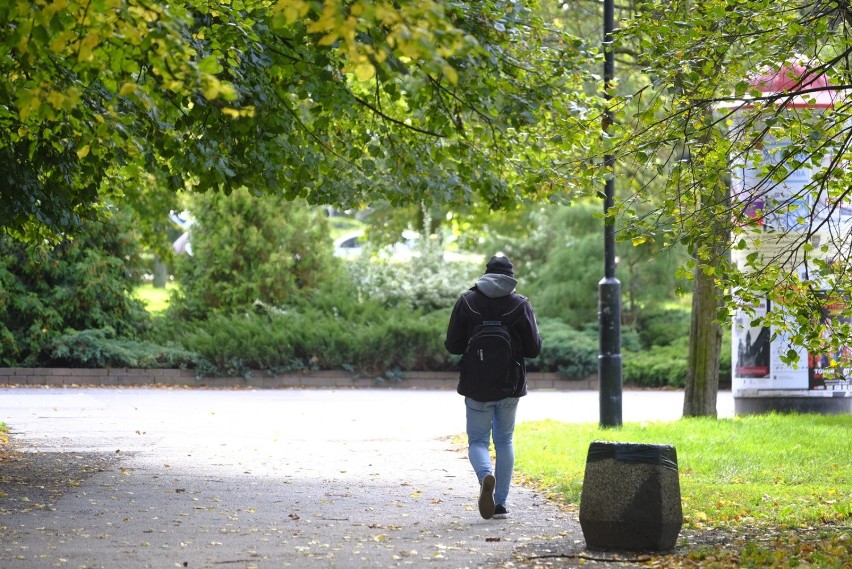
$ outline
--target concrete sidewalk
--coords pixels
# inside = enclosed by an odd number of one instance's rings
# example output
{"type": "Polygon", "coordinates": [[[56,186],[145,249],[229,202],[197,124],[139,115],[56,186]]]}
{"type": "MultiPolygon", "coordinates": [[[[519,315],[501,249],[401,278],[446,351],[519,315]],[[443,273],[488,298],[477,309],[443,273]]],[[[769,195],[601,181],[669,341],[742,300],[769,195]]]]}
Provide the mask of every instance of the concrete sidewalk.
{"type": "MultiPolygon", "coordinates": [[[[515,485],[510,500],[510,520],[482,520],[476,509],[476,482],[465,453],[451,437],[464,431],[462,398],[448,391],[326,390],[220,391],[129,389],[0,389],[0,418],[8,423],[33,473],[62,463],[81,466],[44,486],[58,485],[60,491],[43,490],[43,502],[16,499],[27,494],[26,481],[6,480],[0,506],[0,568],[29,568],[300,567],[359,568],[368,567],[571,567],[595,562],[581,559],[584,543],[575,512],[564,511],[535,492],[515,485]]],[[[540,419],[583,420],[596,393],[534,393],[522,400],[518,420],[540,419]]],[[[625,422],[635,415],[662,420],[679,415],[678,392],[625,392],[625,422]]]]}

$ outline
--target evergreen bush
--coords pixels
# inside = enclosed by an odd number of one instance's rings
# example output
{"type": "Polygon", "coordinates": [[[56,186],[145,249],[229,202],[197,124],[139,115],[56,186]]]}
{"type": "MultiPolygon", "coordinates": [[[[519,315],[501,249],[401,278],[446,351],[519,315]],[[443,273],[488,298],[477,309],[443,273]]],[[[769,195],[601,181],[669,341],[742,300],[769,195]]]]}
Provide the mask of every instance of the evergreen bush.
{"type": "Polygon", "coordinates": [[[567,379],[583,379],[597,372],[598,366],[599,343],[596,331],[580,331],[555,318],[539,318],[539,325],[540,331],[543,338],[543,345],[540,355],[528,362],[528,369],[534,370],[558,372],[567,379]]]}
{"type": "Polygon", "coordinates": [[[432,311],[453,306],[459,295],[472,286],[476,279],[484,270],[484,266],[460,261],[445,261],[441,247],[428,241],[417,245],[416,255],[411,261],[402,262],[372,254],[368,249],[358,258],[345,262],[351,284],[359,300],[371,299],[388,308],[405,308],[416,310],[432,311]]]}
{"type": "MultiPolygon", "coordinates": [[[[596,321],[599,301],[598,283],[602,277],[603,241],[601,237],[602,225],[597,204],[578,202],[569,207],[544,207],[527,211],[512,238],[500,234],[500,227],[495,227],[485,238],[485,250],[502,250],[519,265],[524,290],[533,300],[539,316],[559,318],[577,324],[596,321]]],[[[632,325],[643,311],[678,298],[679,293],[690,285],[675,279],[675,269],[687,260],[686,249],[680,245],[669,247],[660,245],[665,239],[653,239],[641,244],[619,246],[619,261],[615,270],[622,288],[622,314],[624,322],[632,325]]]]}
{"type": "Polygon", "coordinates": [[[47,355],[52,366],[63,367],[97,368],[114,367],[145,368],[195,368],[204,369],[206,362],[195,353],[171,345],[165,346],[148,342],[117,338],[112,327],[96,330],[70,331],[53,339],[47,348],[47,355]]]}
{"type": "Polygon", "coordinates": [[[144,306],[130,294],[138,276],[138,248],[129,217],[114,209],[107,209],[98,221],[83,222],[80,232],[74,238],[59,242],[26,246],[5,235],[0,236],[0,365],[19,366],[53,365],[49,351],[51,342],[67,330],[112,329],[117,338],[134,338],[149,326],[150,320],[144,306]]]}
{"type": "Polygon", "coordinates": [[[683,387],[685,384],[687,369],[688,343],[688,337],[683,337],[665,346],[655,346],[634,352],[625,352],[622,358],[624,383],[640,387],[683,387]]]}
{"type": "Polygon", "coordinates": [[[185,349],[199,354],[211,364],[211,373],[215,375],[238,376],[246,376],[254,370],[262,370],[272,373],[282,373],[301,369],[305,366],[303,361],[295,359],[293,336],[299,327],[284,325],[284,319],[277,323],[267,316],[249,313],[240,315],[216,314],[207,319],[194,322],[183,334],[181,342],[185,349]]]}
{"type": "MultiPolygon", "coordinates": [[[[650,347],[634,348],[624,351],[622,359],[623,363],[623,379],[625,384],[641,387],[667,387],[684,388],[688,367],[689,337],[689,322],[687,314],[685,325],[682,320],[678,326],[676,318],[674,328],[681,329],[681,335],[665,345],[651,345],[650,347]]],[[[720,385],[731,385],[731,349],[730,328],[723,328],[723,335],[720,359],[719,379],[720,385]]],[[[655,326],[647,329],[659,329],[663,331],[657,338],[669,333],[664,324],[664,319],[650,319],[662,325],[661,329],[655,326]]]]}
{"type": "Polygon", "coordinates": [[[688,336],[690,332],[691,313],[689,309],[674,308],[676,309],[652,308],[640,311],[636,326],[638,333],[644,347],[661,346],[669,345],[674,341],[688,336]]]}
{"type": "Polygon", "coordinates": [[[445,370],[454,369],[450,363],[449,355],[443,345],[449,313],[440,318],[413,314],[409,316],[388,318],[380,326],[370,327],[364,330],[361,356],[359,367],[363,369],[388,371],[399,370],[445,370]]]}
{"type": "Polygon", "coordinates": [[[382,311],[380,319],[346,319],[335,313],[323,313],[315,309],[300,311],[294,308],[280,309],[260,307],[258,312],[230,315],[220,314],[196,323],[183,334],[182,344],[187,350],[198,353],[213,365],[214,374],[242,376],[261,370],[270,373],[283,373],[303,370],[334,369],[378,374],[394,370],[412,370],[449,369],[448,355],[442,346],[448,314],[425,315],[407,310],[382,311]]]}
{"type": "Polygon", "coordinates": [[[190,230],[193,255],[180,256],[176,265],[176,277],[182,285],[172,302],[174,311],[182,318],[197,319],[219,312],[230,313],[251,308],[256,301],[278,306],[291,304],[301,297],[309,296],[322,282],[335,279],[335,266],[326,218],[320,208],[311,207],[302,201],[291,201],[275,196],[257,197],[247,190],[237,190],[228,195],[216,192],[196,196],[190,209],[195,222],[190,230]]]}

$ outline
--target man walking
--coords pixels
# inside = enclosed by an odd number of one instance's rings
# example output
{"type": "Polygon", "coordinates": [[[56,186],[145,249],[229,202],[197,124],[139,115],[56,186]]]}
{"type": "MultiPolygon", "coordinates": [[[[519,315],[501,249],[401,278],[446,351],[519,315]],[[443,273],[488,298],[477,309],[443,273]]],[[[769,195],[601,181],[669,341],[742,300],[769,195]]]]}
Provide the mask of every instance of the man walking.
{"type": "Polygon", "coordinates": [[[487,262],[485,274],[478,279],[473,287],[460,296],[454,308],[449,322],[445,346],[450,353],[462,355],[457,392],[465,397],[469,459],[480,484],[479,511],[484,519],[508,517],[507,502],[514,465],[513,436],[518,399],[527,394],[525,359],[535,357],[540,353],[542,343],[533,309],[527,298],[515,292],[518,282],[514,277],[513,265],[505,255],[497,254],[487,262]],[[493,470],[489,448],[493,436],[496,458],[493,470]]]}

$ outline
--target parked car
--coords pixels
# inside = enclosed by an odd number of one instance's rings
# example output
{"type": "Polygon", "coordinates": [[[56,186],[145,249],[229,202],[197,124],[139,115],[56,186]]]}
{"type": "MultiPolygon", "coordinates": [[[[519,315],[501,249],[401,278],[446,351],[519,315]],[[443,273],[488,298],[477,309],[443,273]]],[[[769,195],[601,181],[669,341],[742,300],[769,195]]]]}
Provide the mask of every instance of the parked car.
{"type": "MultiPolygon", "coordinates": [[[[405,230],[402,234],[400,241],[394,244],[383,247],[377,251],[377,255],[389,257],[393,260],[406,261],[420,254],[416,247],[419,236],[416,232],[405,230]]],[[[350,259],[360,256],[369,243],[363,229],[344,234],[334,241],[334,254],[339,257],[350,259]]]]}
{"type": "MultiPolygon", "coordinates": [[[[396,243],[380,248],[377,254],[395,261],[408,261],[422,254],[418,247],[419,233],[409,230],[404,230],[401,235],[401,239],[396,243]]],[[[364,229],[343,234],[334,241],[334,255],[340,258],[351,259],[359,257],[365,249],[369,246],[369,242],[366,238],[364,229]]],[[[446,261],[454,261],[481,262],[482,255],[474,255],[449,251],[444,251],[443,256],[446,261]]]]}

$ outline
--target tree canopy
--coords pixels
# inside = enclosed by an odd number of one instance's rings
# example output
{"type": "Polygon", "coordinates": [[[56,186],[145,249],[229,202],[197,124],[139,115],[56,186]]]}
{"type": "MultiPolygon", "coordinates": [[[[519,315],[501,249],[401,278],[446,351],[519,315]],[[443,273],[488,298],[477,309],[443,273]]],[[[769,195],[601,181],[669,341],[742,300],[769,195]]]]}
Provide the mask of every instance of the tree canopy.
{"type": "Polygon", "coordinates": [[[177,191],[230,191],[241,188],[319,203],[353,206],[378,198],[397,203],[487,204],[492,208],[508,207],[527,198],[563,200],[573,189],[552,183],[552,163],[567,161],[577,142],[591,135],[576,119],[595,113],[594,78],[586,64],[595,47],[547,25],[522,3],[496,1],[450,4],[435,2],[308,2],[300,0],[151,3],[140,0],[43,1],[0,6],[0,104],[0,158],[9,166],[0,180],[0,227],[15,233],[43,228],[65,231],[106,203],[120,199],[142,210],[172,204],[177,191]]]}
{"type": "Polygon", "coordinates": [[[600,38],[587,23],[598,17],[599,2],[486,0],[470,2],[339,0],[241,0],[160,4],[137,0],[44,0],[0,6],[0,158],[0,228],[21,237],[43,229],[71,231],[81,219],[118,200],[142,210],[166,209],[182,191],[250,192],[348,207],[376,201],[421,207],[509,209],[528,200],[566,203],[576,196],[595,196],[604,154],[616,155],[618,183],[614,215],[622,217],[620,237],[631,244],[687,245],[693,255],[682,275],[708,278],[723,322],[737,309],[751,311],[758,321],[796,330],[789,340],[801,345],[825,343],[820,314],[828,304],[846,304],[828,340],[838,346],[850,342],[848,257],[850,228],[849,103],[852,13],[845,3],[822,0],[636,0],[620,5],[615,45],[618,81],[606,103],[599,80],[600,38]],[[760,297],[786,308],[759,315],[752,310],[760,297]],[[602,136],[600,118],[608,103],[616,119],[602,136]],[[832,105],[813,106],[819,91],[832,92],[832,105]],[[807,170],[809,182],[791,186],[792,178],[807,170]]]}
{"type": "MultiPolygon", "coordinates": [[[[713,0],[706,2],[637,2],[624,18],[617,49],[627,63],[640,70],[644,82],[621,99],[613,144],[623,168],[644,173],[641,184],[634,184],[621,195],[619,215],[637,218],[629,234],[635,242],[648,239],[653,229],[666,228],[665,242],[689,244],[694,257],[690,264],[714,280],[722,296],[720,319],[727,322],[733,309],[747,310],[757,322],[791,331],[793,344],[815,346],[826,341],[819,316],[826,305],[848,298],[852,284],[848,278],[850,229],[849,188],[850,107],[846,93],[850,87],[850,12],[844,3],[801,0],[770,2],[743,0],[713,0]],[[759,298],[767,298],[777,309],[762,315],[753,312],[759,298]],[[643,216],[636,206],[651,202],[658,205],[643,216]],[[823,105],[816,97],[827,97],[832,103],[823,105]]],[[[839,346],[850,341],[850,333],[839,319],[830,339],[839,346]]],[[[843,315],[849,316],[848,300],[843,315]]]]}

